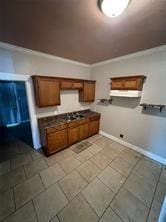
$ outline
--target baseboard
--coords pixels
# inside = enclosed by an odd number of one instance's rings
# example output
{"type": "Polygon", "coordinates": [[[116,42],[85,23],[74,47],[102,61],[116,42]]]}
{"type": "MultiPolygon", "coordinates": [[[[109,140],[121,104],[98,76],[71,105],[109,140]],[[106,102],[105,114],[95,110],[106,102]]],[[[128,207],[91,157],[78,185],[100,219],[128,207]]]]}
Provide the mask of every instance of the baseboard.
{"type": "Polygon", "coordinates": [[[125,141],[109,134],[103,131],[100,131],[99,133],[104,136],[113,140],[114,141],[119,143],[140,153],[156,161],[161,163],[162,164],[166,165],[166,159],[159,156],[143,149],[143,148],[136,146],[125,141]]]}

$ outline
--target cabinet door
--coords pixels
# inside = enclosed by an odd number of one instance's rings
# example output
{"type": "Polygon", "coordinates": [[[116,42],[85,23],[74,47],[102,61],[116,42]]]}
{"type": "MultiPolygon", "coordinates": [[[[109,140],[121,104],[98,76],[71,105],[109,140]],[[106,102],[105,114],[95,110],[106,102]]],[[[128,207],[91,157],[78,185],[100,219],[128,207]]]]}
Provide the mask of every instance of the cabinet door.
{"type": "Polygon", "coordinates": [[[124,88],[130,90],[142,90],[143,82],[143,80],[142,79],[132,78],[130,79],[126,79],[124,82],[124,88]]]}
{"type": "Polygon", "coordinates": [[[91,136],[97,134],[99,131],[99,119],[97,120],[90,121],[89,128],[89,136],[91,136]]]}
{"type": "Polygon", "coordinates": [[[88,137],[89,133],[89,123],[85,123],[87,124],[80,125],[80,134],[79,137],[80,135],[80,140],[86,139],[88,137]]]}
{"type": "Polygon", "coordinates": [[[123,84],[124,86],[124,81],[122,80],[112,80],[111,85],[111,89],[114,90],[120,90],[124,88],[123,84]]]}
{"type": "Polygon", "coordinates": [[[68,137],[69,145],[73,144],[79,141],[80,140],[79,133],[79,126],[75,126],[77,127],[72,127],[68,128],[68,137]]]}
{"type": "Polygon", "coordinates": [[[60,105],[60,92],[59,81],[53,78],[38,77],[34,79],[36,84],[35,83],[36,98],[36,102],[39,107],[43,107],[52,106],[60,105]]]}
{"type": "Polygon", "coordinates": [[[95,82],[93,81],[84,81],[83,88],[84,89],[80,91],[79,97],[80,101],[85,102],[93,102],[95,99],[95,82]]]}
{"type": "Polygon", "coordinates": [[[84,101],[94,101],[95,97],[95,84],[92,82],[84,82],[84,101]]]}
{"type": "Polygon", "coordinates": [[[46,151],[47,155],[49,155],[66,147],[67,147],[68,143],[67,134],[67,129],[63,129],[65,130],[58,131],[53,133],[47,134],[47,144],[46,151]]]}

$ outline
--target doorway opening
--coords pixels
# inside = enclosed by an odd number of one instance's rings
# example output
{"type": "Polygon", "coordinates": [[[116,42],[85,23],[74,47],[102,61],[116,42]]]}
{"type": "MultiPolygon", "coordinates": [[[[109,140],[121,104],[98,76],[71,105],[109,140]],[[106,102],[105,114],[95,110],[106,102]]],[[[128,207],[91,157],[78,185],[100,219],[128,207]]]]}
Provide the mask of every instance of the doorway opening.
{"type": "Polygon", "coordinates": [[[0,137],[1,145],[14,138],[18,139],[18,140],[22,141],[32,147],[33,145],[31,127],[29,113],[27,97],[26,91],[25,82],[19,81],[0,81],[0,137]]]}

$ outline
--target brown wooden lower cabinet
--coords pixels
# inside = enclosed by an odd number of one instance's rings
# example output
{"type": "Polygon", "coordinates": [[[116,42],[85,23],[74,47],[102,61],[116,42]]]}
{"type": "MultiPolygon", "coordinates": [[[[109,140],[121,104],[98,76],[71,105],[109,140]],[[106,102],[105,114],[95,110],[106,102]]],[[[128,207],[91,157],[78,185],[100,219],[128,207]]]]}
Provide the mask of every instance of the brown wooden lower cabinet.
{"type": "Polygon", "coordinates": [[[44,142],[42,143],[46,145],[43,145],[45,153],[48,156],[69,146],[77,142],[87,138],[90,136],[97,134],[99,132],[99,128],[100,116],[98,115],[99,116],[94,116],[92,117],[79,120],[70,122],[70,123],[53,127],[47,128],[46,132],[41,134],[42,138],[44,142]],[[47,137],[45,138],[42,137],[47,137]]]}

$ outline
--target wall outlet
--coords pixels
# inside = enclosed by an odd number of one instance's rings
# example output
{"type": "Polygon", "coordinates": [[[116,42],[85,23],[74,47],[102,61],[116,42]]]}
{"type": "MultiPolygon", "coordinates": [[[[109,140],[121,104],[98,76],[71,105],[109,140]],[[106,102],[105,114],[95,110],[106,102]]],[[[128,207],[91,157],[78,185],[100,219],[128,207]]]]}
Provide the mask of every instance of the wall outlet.
{"type": "Polygon", "coordinates": [[[119,135],[121,136],[119,137],[124,138],[124,135],[122,134],[119,135]]]}

